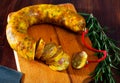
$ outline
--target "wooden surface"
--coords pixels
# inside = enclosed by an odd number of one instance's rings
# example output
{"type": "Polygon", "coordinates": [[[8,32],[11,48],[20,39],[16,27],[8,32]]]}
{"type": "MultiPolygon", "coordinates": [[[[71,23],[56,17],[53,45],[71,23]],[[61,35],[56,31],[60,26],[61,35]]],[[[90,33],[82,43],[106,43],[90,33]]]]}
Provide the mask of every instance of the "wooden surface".
{"type": "MultiPolygon", "coordinates": [[[[68,2],[73,3],[77,11],[82,12],[89,13],[93,13],[94,16],[96,16],[101,24],[107,27],[107,35],[116,41],[118,41],[117,45],[120,47],[120,41],[119,37],[120,33],[120,2],[119,0],[103,0],[105,1],[97,0],[66,0],[11,0],[4,0],[0,2],[0,11],[1,9],[0,16],[0,65],[4,65],[11,68],[16,69],[16,66],[14,58],[12,49],[10,47],[7,42],[5,33],[7,17],[8,13],[18,10],[26,6],[41,3],[50,3],[57,4],[64,3],[68,2]]],[[[120,79],[117,78],[120,78],[119,76],[115,74],[115,77],[118,83],[119,83],[120,79]]]]}
{"type": "MultiPolygon", "coordinates": [[[[36,61],[29,61],[24,59],[20,57],[19,58],[20,68],[23,73],[25,74],[23,79],[23,83],[55,83],[79,83],[77,82],[84,83],[88,83],[90,80],[89,74],[93,71],[96,66],[96,64],[89,64],[88,67],[83,68],[79,70],[73,69],[70,64],[69,68],[65,71],[60,72],[51,70],[49,67],[42,62],[40,61],[39,63],[36,59],[36,61]]],[[[87,49],[83,46],[80,39],[82,37],[79,35],[77,35],[63,29],[63,28],[55,26],[48,25],[44,24],[46,25],[40,25],[34,26],[29,30],[29,34],[35,38],[37,40],[41,37],[47,42],[54,42],[58,45],[61,45],[64,51],[70,55],[71,58],[72,56],[72,54],[81,51],[86,51],[89,56],[88,60],[94,60],[98,58],[92,55],[94,54],[94,53],[87,49]]],[[[87,40],[89,44],[91,44],[89,38],[86,38],[86,42],[87,40]]]]}

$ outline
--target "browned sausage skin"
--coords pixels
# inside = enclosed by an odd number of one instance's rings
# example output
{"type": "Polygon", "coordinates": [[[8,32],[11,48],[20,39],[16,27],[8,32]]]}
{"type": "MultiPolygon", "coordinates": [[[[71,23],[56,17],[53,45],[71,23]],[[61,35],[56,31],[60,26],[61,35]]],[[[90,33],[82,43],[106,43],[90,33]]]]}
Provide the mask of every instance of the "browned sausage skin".
{"type": "Polygon", "coordinates": [[[25,58],[32,60],[34,59],[35,55],[36,41],[31,37],[27,34],[27,30],[31,25],[41,23],[50,23],[62,26],[64,26],[69,29],[75,32],[83,31],[85,28],[85,19],[81,16],[74,12],[64,7],[56,5],[46,4],[42,4],[38,5],[35,5],[27,7],[24,8],[16,12],[11,13],[8,17],[8,22],[6,30],[6,33],[7,39],[11,47],[20,55],[25,58]]]}

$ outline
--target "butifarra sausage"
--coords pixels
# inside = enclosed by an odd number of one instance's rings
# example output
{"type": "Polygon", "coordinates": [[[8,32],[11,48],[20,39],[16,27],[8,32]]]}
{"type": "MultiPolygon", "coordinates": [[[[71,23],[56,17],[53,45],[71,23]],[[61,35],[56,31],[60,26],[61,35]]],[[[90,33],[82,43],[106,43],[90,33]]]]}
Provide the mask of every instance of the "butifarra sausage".
{"type": "MultiPolygon", "coordinates": [[[[47,23],[55,24],[56,25],[63,26],[68,29],[73,31],[76,32],[84,31],[86,25],[85,20],[83,17],[72,11],[63,6],[54,5],[50,4],[39,4],[41,5],[36,5],[30,6],[23,8],[18,11],[10,13],[8,16],[7,22],[8,22],[6,29],[6,33],[7,39],[12,49],[16,51],[18,54],[19,55],[25,58],[30,60],[34,60],[35,56],[35,53],[40,53],[38,52],[36,52],[36,42],[33,38],[29,36],[27,32],[28,28],[34,24],[47,23]]],[[[65,54],[64,53],[64,57],[68,58],[69,57],[65,57],[69,55],[65,54]]],[[[45,46],[43,42],[42,46],[45,46]]],[[[69,59],[65,59],[63,60],[68,60],[69,59]]],[[[42,48],[44,49],[44,47],[40,47],[42,48]]],[[[63,59],[61,59],[62,62],[63,59]]],[[[39,55],[38,57],[40,58],[39,55]]],[[[39,47],[41,46],[37,46],[39,47]]],[[[38,50],[40,51],[40,49],[38,50]]]]}

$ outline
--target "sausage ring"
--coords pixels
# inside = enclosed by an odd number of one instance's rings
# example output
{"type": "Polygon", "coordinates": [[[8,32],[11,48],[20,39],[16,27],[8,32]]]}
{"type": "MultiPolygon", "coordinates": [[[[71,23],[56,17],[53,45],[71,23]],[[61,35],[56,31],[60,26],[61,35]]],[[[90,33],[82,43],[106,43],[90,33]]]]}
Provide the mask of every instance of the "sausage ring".
{"type": "Polygon", "coordinates": [[[6,29],[6,33],[7,39],[12,49],[14,49],[18,54],[19,55],[30,60],[33,60],[35,55],[36,45],[36,41],[31,37],[27,34],[27,29],[34,24],[43,23],[50,23],[62,26],[64,26],[69,29],[75,32],[83,31],[85,27],[85,21],[83,17],[72,11],[64,7],[56,5],[48,4],[41,4],[39,5],[35,5],[23,8],[20,10],[16,12],[14,12],[8,15],[7,23],[8,22],[6,29]]]}

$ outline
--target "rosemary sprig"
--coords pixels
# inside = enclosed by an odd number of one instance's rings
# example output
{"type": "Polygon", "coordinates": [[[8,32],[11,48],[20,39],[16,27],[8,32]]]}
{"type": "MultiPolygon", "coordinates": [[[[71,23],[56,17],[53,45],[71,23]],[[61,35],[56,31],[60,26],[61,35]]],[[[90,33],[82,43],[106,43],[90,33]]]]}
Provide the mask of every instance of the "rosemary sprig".
{"type": "MultiPolygon", "coordinates": [[[[116,82],[114,78],[113,79],[113,74],[114,74],[111,69],[113,68],[117,70],[118,70],[119,74],[120,73],[120,69],[117,68],[117,65],[120,64],[120,48],[118,48],[112,40],[112,39],[109,38],[105,33],[103,29],[96,18],[91,14],[82,13],[78,13],[81,15],[84,17],[85,17],[86,21],[86,26],[89,30],[89,31],[88,35],[92,43],[94,48],[102,50],[106,50],[108,52],[107,57],[104,61],[100,62],[96,67],[96,68],[90,75],[92,76],[95,83],[103,82],[106,83],[114,83],[116,82]]],[[[94,54],[98,56],[98,58],[102,57],[104,55],[100,53],[96,53],[98,54],[94,54]]]]}

